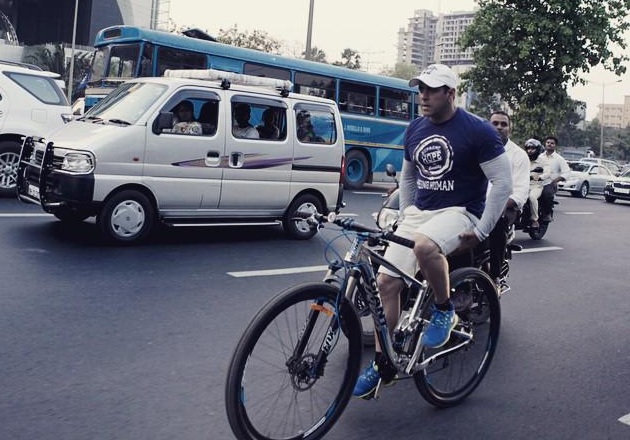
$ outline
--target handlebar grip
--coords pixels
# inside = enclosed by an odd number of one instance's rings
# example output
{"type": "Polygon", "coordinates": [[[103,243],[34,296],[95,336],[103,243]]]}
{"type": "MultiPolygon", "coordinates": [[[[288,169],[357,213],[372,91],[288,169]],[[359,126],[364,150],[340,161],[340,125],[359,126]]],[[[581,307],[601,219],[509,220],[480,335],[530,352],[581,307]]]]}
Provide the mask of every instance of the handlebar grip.
{"type": "Polygon", "coordinates": [[[415,246],[415,242],[412,240],[407,239],[400,236],[396,235],[392,232],[387,232],[389,233],[384,234],[384,238],[389,241],[396,243],[409,248],[413,248],[415,246]]]}

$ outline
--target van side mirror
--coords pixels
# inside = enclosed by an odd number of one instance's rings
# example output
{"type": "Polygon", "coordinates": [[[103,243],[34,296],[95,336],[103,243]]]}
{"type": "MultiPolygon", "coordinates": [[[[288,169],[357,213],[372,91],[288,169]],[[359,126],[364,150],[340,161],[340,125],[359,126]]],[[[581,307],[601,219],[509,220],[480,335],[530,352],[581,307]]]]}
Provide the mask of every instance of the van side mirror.
{"type": "Polygon", "coordinates": [[[156,119],[153,124],[153,132],[158,135],[166,130],[171,130],[173,126],[174,116],[172,112],[161,112],[156,119]]]}

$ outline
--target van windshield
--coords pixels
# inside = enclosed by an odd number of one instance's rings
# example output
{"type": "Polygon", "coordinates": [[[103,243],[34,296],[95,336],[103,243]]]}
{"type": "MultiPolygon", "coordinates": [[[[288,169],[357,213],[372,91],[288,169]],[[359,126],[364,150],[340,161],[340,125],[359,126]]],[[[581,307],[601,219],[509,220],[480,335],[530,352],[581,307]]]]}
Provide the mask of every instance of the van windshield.
{"type": "Polygon", "coordinates": [[[107,121],[111,120],[124,121],[129,124],[135,124],[158,99],[167,90],[167,86],[162,84],[148,83],[135,83],[131,82],[122,84],[108,95],[85,114],[82,120],[90,120],[107,121]]]}

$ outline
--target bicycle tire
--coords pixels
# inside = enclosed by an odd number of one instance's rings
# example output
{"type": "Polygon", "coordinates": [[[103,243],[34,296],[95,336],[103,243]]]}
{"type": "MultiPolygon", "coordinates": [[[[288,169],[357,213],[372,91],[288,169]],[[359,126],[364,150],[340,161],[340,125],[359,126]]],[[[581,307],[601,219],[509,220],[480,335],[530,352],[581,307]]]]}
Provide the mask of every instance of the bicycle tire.
{"type": "MultiPolygon", "coordinates": [[[[455,351],[445,355],[414,375],[415,384],[423,398],[432,405],[442,408],[454,406],[460,403],[473,392],[480,383],[488,370],[498,343],[501,312],[496,287],[487,274],[477,268],[466,267],[457,269],[450,274],[451,294],[459,294],[470,295],[470,304],[462,310],[457,312],[460,320],[459,328],[464,327],[473,332],[473,338],[470,343],[455,351]]],[[[421,355],[421,361],[461,341],[458,336],[453,333],[445,346],[435,349],[425,347],[421,355]]]]}
{"type": "Polygon", "coordinates": [[[225,394],[227,417],[232,430],[238,440],[318,439],[330,430],[346,407],[359,374],[362,349],[360,323],[352,305],[343,297],[338,305],[340,321],[336,321],[335,304],[338,299],[338,288],[323,282],[305,284],[286,289],[267,302],[250,323],[237,345],[229,366],[225,394]],[[320,375],[315,372],[315,361],[323,344],[331,344],[325,366],[320,375]],[[335,338],[327,338],[327,330],[333,322],[342,324],[335,338]],[[305,349],[298,359],[291,359],[295,348],[299,342],[305,343],[305,349]],[[312,331],[306,331],[309,314],[313,317],[326,319],[314,319],[312,331]]]}

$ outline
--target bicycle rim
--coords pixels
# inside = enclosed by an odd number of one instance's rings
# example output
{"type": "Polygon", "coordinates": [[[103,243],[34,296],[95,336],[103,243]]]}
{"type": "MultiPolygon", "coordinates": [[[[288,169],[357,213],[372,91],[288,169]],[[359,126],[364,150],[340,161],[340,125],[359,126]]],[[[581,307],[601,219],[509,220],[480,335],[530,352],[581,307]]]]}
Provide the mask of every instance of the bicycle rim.
{"type": "Polygon", "coordinates": [[[361,338],[359,321],[350,304],[343,299],[340,307],[341,321],[334,312],[338,289],[324,283],[310,283],[286,290],[274,298],[260,311],[246,330],[237,347],[230,365],[226,387],[226,407],[231,428],[238,439],[276,440],[285,439],[319,439],[332,427],[347,405],[360,368],[361,352],[361,338]],[[317,362],[322,346],[331,346],[325,365],[317,362]],[[327,330],[340,322],[343,326],[332,336],[327,330]],[[305,348],[298,356],[293,355],[301,342],[305,348]]]}
{"type": "MultiPolygon", "coordinates": [[[[488,370],[498,342],[500,323],[500,308],[495,286],[486,274],[475,268],[460,268],[451,273],[451,295],[468,295],[467,307],[458,312],[460,323],[457,327],[473,333],[472,341],[461,348],[439,358],[424,370],[415,374],[414,378],[417,388],[425,400],[438,407],[447,407],[456,405],[466,398],[479,384],[488,370]]],[[[422,361],[461,342],[461,337],[453,333],[446,345],[435,349],[425,347],[421,356],[422,361]]]]}

